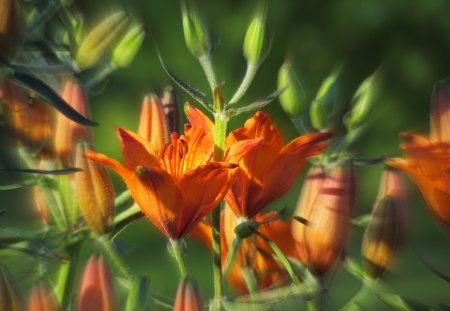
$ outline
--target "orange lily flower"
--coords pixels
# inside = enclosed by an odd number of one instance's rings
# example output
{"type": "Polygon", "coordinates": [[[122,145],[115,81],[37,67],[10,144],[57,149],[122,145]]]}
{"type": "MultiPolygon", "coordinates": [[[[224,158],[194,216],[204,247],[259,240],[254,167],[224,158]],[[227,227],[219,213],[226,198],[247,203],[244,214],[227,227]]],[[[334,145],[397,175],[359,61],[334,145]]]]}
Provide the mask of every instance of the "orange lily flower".
{"type": "Polygon", "coordinates": [[[443,226],[446,231],[450,234],[450,180],[448,172],[450,165],[450,129],[448,121],[450,118],[450,88],[447,81],[441,81],[434,87],[431,114],[430,139],[422,136],[411,133],[402,133],[401,136],[403,142],[400,147],[406,155],[406,158],[393,158],[386,161],[388,165],[404,171],[411,177],[418,187],[432,213],[435,217],[443,226]]]}
{"type": "Polygon", "coordinates": [[[124,165],[104,155],[91,151],[87,151],[87,158],[104,164],[115,170],[125,181],[134,199],[149,219],[170,239],[178,239],[184,236],[220,203],[228,190],[234,174],[236,165],[223,162],[210,162],[212,154],[206,131],[203,127],[192,127],[183,135],[179,137],[176,133],[171,133],[171,142],[159,153],[152,150],[152,146],[138,135],[130,131],[119,129],[118,134],[122,144],[124,159],[124,165]]]}
{"type": "MultiPolygon", "coordinates": [[[[274,126],[267,115],[259,111],[251,119],[247,120],[243,127],[233,131],[227,136],[226,145],[229,150],[236,148],[235,145],[249,140],[258,141],[253,150],[240,157],[238,162],[240,169],[236,175],[236,179],[226,197],[226,201],[235,214],[240,217],[251,218],[266,206],[283,195],[289,190],[304,167],[306,158],[319,154],[325,147],[324,141],[331,136],[331,132],[312,133],[301,136],[285,145],[281,132],[274,126]]],[[[210,119],[192,105],[186,105],[185,112],[191,124],[205,127],[209,129],[211,138],[214,126],[210,119]]]]}

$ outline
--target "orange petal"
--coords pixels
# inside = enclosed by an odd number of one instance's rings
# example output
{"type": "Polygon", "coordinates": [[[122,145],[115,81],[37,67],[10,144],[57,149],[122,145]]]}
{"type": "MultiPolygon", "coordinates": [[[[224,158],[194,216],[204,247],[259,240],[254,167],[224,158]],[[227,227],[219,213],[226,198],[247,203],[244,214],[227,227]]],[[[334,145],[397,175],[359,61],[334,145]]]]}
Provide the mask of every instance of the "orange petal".
{"type": "Polygon", "coordinates": [[[225,199],[226,199],[228,205],[233,211],[237,216],[244,217],[247,215],[247,200],[249,188],[249,183],[250,183],[249,179],[241,169],[238,169],[235,175],[235,179],[226,195],[225,199]]]}
{"type": "Polygon", "coordinates": [[[192,126],[185,135],[180,137],[180,141],[183,137],[186,142],[188,147],[188,151],[183,157],[182,172],[188,172],[206,163],[211,160],[213,155],[214,149],[214,143],[213,138],[208,132],[206,128],[197,126],[192,126]]]}
{"type": "Polygon", "coordinates": [[[211,119],[195,106],[188,102],[184,105],[184,110],[187,118],[192,126],[199,126],[207,128],[210,131],[211,135],[214,133],[214,124],[211,119]]]}
{"type": "Polygon", "coordinates": [[[117,132],[121,142],[125,165],[127,168],[132,169],[139,165],[149,167],[159,166],[158,161],[147,142],[142,138],[138,135],[130,131],[118,128],[117,132]]]}
{"type": "Polygon", "coordinates": [[[127,175],[128,169],[116,160],[109,157],[103,154],[90,150],[86,150],[86,157],[91,160],[102,164],[108,166],[118,173],[122,178],[127,175]]]}
{"type": "Polygon", "coordinates": [[[261,145],[263,141],[262,138],[257,138],[255,139],[249,139],[237,142],[232,145],[226,151],[225,156],[225,160],[230,163],[238,163],[241,159],[242,158],[249,153],[254,151],[259,145],[261,145]]]}
{"type": "Polygon", "coordinates": [[[189,236],[198,240],[208,247],[208,249],[212,251],[212,230],[211,225],[209,222],[205,222],[209,219],[205,219],[205,221],[201,221],[195,226],[193,228],[189,233],[189,236]]]}
{"type": "Polygon", "coordinates": [[[206,215],[219,205],[228,190],[231,183],[231,174],[230,170],[237,166],[223,162],[213,162],[202,166],[191,172],[183,176],[179,184],[179,188],[182,192],[182,201],[184,206],[179,217],[178,230],[184,234],[188,232],[206,215]]]}

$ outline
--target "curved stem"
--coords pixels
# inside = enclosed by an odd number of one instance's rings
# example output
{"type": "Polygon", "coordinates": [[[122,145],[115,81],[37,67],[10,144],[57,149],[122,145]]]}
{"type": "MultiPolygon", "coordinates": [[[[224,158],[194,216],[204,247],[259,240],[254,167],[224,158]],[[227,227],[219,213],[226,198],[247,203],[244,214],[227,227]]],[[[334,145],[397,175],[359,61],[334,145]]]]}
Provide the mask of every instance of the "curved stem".
{"type": "Polygon", "coordinates": [[[183,240],[181,239],[175,240],[169,239],[170,244],[171,248],[172,254],[176,261],[180,270],[181,278],[183,278],[187,275],[187,271],[184,254],[183,245],[183,240]]]}
{"type": "Polygon", "coordinates": [[[73,286],[74,278],[76,270],[77,259],[81,246],[81,242],[75,244],[67,246],[66,250],[69,257],[68,260],[61,265],[58,272],[58,277],[56,289],[56,296],[59,302],[63,309],[67,309],[70,304],[71,293],[73,286]]]}
{"type": "Polygon", "coordinates": [[[99,240],[103,247],[106,254],[110,259],[113,263],[126,278],[130,280],[134,278],[133,273],[131,270],[119,254],[116,249],[111,240],[106,236],[100,236],[99,240]]]}
{"type": "Polygon", "coordinates": [[[115,200],[115,204],[116,208],[126,203],[132,199],[132,198],[131,194],[129,190],[125,190],[125,191],[118,195],[115,200]]]}
{"type": "Polygon", "coordinates": [[[248,63],[245,75],[238,89],[229,102],[229,106],[239,101],[244,94],[245,94],[254,78],[258,68],[258,66],[257,66],[249,64],[248,63]]]}
{"type": "Polygon", "coordinates": [[[212,91],[216,88],[217,84],[217,83],[214,72],[210,55],[206,55],[197,59],[199,60],[199,61],[206,75],[209,84],[212,91]]]}
{"type": "Polygon", "coordinates": [[[258,289],[257,287],[257,283],[253,270],[247,267],[245,268],[243,268],[242,271],[248,291],[249,291],[250,298],[252,299],[253,294],[255,294],[256,293],[258,289]]]}
{"type": "Polygon", "coordinates": [[[235,236],[232,246],[228,254],[226,259],[225,264],[223,271],[223,277],[226,279],[230,271],[231,267],[236,255],[238,247],[239,247],[241,240],[238,236],[235,236]]]}

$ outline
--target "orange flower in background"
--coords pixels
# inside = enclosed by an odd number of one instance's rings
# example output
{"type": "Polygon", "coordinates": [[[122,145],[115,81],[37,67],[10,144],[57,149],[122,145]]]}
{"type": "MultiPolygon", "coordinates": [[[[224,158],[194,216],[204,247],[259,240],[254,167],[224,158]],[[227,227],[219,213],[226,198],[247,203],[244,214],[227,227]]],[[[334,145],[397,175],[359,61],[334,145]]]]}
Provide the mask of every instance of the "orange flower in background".
{"type": "Polygon", "coordinates": [[[28,307],[27,311],[56,311],[60,310],[59,306],[53,293],[51,289],[47,286],[41,283],[35,285],[32,290],[29,299],[28,307]]]}
{"type": "Polygon", "coordinates": [[[195,280],[191,277],[186,277],[182,279],[178,287],[173,309],[173,311],[203,311],[204,309],[203,304],[203,300],[200,293],[198,286],[195,280]]]}
{"type": "MultiPolygon", "coordinates": [[[[289,190],[304,167],[306,158],[319,154],[326,146],[323,142],[332,136],[330,132],[312,133],[298,137],[286,145],[280,131],[275,127],[266,114],[258,111],[251,119],[247,120],[243,127],[233,131],[227,136],[226,145],[229,151],[246,141],[254,141],[253,150],[240,157],[238,161],[240,169],[237,174],[236,179],[226,197],[227,202],[237,216],[251,218],[266,206],[283,195],[289,190]]],[[[214,128],[212,121],[192,105],[185,105],[186,116],[192,124],[208,128],[211,136],[214,128]]],[[[237,152],[229,152],[234,155],[237,152]]]]}
{"type": "Polygon", "coordinates": [[[449,174],[450,162],[450,127],[448,122],[450,119],[450,89],[448,81],[441,81],[435,85],[433,92],[430,133],[430,139],[422,136],[411,133],[402,133],[401,136],[403,142],[400,147],[407,157],[403,158],[396,158],[388,159],[386,163],[407,173],[417,185],[431,211],[435,217],[443,226],[446,231],[450,234],[450,178],[449,174]]]}
{"type": "Polygon", "coordinates": [[[170,239],[179,239],[185,235],[221,202],[231,183],[236,165],[223,162],[210,162],[212,155],[210,141],[206,139],[207,133],[203,127],[192,127],[183,135],[179,137],[177,133],[172,133],[171,142],[159,153],[153,150],[152,146],[138,135],[130,131],[119,129],[118,134],[121,141],[124,159],[124,165],[104,155],[91,151],[87,151],[88,158],[111,167],[124,179],[134,199],[149,219],[170,239]]]}

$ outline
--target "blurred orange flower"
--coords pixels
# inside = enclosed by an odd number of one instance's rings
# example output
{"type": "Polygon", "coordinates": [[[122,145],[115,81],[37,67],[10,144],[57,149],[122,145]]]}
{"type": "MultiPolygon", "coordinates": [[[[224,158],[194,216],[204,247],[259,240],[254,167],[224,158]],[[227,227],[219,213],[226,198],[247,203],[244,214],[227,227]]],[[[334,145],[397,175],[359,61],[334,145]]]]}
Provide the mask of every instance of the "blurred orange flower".
{"type": "Polygon", "coordinates": [[[91,151],[87,151],[88,158],[111,167],[124,179],[134,199],[146,215],[158,228],[164,234],[171,239],[179,239],[185,235],[221,202],[231,183],[235,170],[236,165],[223,162],[210,162],[212,155],[210,143],[206,131],[203,127],[192,127],[183,135],[179,137],[176,133],[171,133],[171,143],[166,145],[161,153],[155,152],[150,144],[138,135],[130,131],[119,129],[118,134],[121,141],[124,158],[124,165],[104,155],[91,151]]]}

